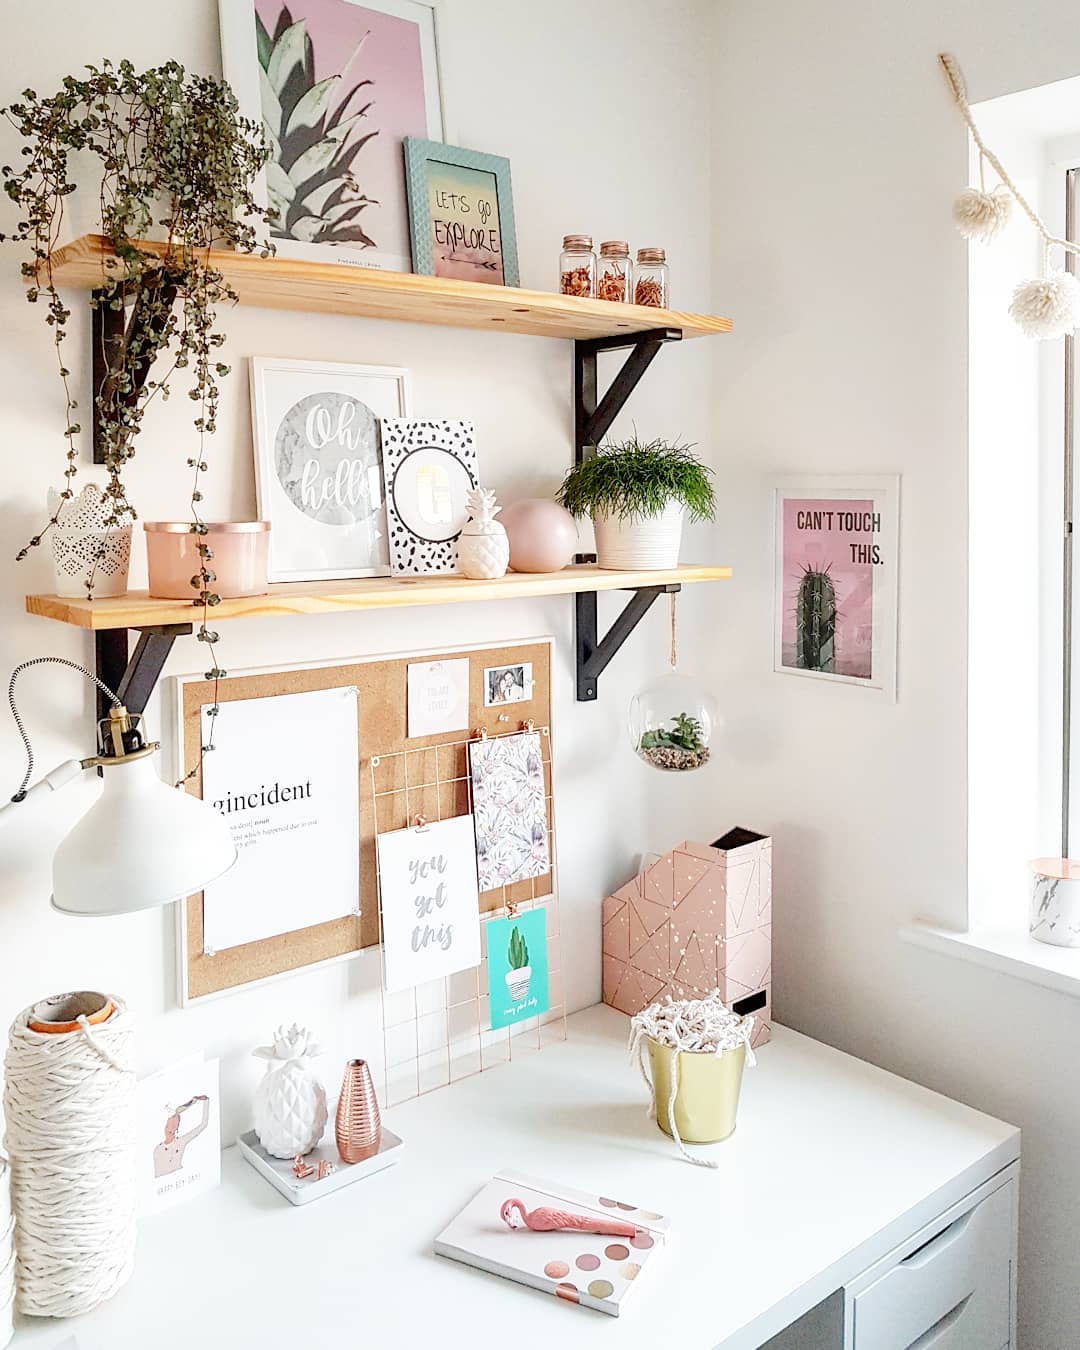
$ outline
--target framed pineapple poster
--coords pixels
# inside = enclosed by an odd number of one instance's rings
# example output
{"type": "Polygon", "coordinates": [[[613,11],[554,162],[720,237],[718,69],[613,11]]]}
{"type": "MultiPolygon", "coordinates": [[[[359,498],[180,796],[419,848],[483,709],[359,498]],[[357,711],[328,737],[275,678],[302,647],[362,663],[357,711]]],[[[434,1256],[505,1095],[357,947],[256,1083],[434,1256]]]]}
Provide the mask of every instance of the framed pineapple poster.
{"type": "Polygon", "coordinates": [[[223,72],[236,93],[242,114],[261,124],[273,154],[255,192],[277,213],[270,235],[280,255],[406,272],[410,271],[410,240],[402,145],[405,136],[443,138],[444,128],[438,56],[437,3],[406,0],[219,0],[223,72]]]}
{"type": "Polygon", "coordinates": [[[775,565],[773,592],[773,668],[775,672],[867,688],[892,701],[896,696],[899,482],[898,475],[825,475],[777,480],[773,490],[775,565]]]}

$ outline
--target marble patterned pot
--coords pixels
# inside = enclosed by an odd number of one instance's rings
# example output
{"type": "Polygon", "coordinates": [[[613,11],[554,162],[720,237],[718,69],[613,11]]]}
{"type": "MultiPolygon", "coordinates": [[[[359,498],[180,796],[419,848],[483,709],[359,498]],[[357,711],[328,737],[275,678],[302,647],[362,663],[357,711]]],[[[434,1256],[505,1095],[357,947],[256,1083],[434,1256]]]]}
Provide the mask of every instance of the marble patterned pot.
{"type": "Polygon", "coordinates": [[[1029,931],[1034,939],[1050,945],[1072,948],[1080,947],[1080,862],[1061,858],[1042,858],[1034,861],[1031,866],[1034,873],[1029,931]]]}

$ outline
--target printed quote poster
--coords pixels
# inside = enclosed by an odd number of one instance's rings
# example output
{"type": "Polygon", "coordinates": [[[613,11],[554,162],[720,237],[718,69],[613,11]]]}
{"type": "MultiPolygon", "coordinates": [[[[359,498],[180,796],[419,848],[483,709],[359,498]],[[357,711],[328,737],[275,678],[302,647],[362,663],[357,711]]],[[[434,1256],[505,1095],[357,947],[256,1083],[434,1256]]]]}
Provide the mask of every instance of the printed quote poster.
{"type": "Polygon", "coordinates": [[[896,519],[894,495],[870,490],[865,496],[778,494],[777,526],[778,548],[776,668],[880,688],[890,686],[895,674],[896,519]]]}
{"type": "Polygon", "coordinates": [[[471,814],[377,835],[386,992],[395,992],[478,966],[481,960],[479,910],[474,822],[471,814]]]}
{"type": "Polygon", "coordinates": [[[214,952],[360,913],[357,691],[350,687],[223,702],[215,720],[202,710],[203,744],[214,721],[214,751],[203,758],[203,799],[224,815],[239,853],[232,870],[204,889],[204,950],[214,952]]]}

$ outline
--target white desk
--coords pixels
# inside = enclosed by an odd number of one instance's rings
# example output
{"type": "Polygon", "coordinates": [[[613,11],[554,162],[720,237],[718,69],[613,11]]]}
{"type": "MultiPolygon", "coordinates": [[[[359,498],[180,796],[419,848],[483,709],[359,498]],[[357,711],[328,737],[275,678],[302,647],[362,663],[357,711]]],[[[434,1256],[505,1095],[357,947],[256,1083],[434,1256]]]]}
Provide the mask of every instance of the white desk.
{"type": "Polygon", "coordinates": [[[444,1350],[648,1347],[652,1350],[753,1350],[1019,1158],[1018,1130],[780,1027],[745,1079],[737,1133],[714,1150],[718,1171],[690,1167],[646,1116],[643,1084],[625,1057],[626,1018],[599,1006],[569,1019],[569,1041],[388,1112],[387,1121],[407,1141],[400,1165],[303,1208],[290,1207],[231,1147],[225,1154],[222,1186],[211,1195],[142,1223],[135,1277],[108,1305],[70,1323],[23,1321],[13,1347],[56,1347],[73,1333],[91,1350],[317,1350],[339,1344],[397,1350],[429,1345],[444,1350]],[[504,1166],[585,1189],[624,1197],[672,1217],[672,1238],[618,1319],[570,1305],[431,1254],[431,1240],[490,1174],[504,1166]]]}

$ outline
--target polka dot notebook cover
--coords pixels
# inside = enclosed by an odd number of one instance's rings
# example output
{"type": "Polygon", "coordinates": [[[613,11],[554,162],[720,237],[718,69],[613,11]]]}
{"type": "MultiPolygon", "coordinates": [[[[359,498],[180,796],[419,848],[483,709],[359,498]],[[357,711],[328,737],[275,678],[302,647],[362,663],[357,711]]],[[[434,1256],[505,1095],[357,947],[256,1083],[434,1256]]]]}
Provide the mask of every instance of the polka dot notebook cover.
{"type": "Polygon", "coordinates": [[[648,1263],[654,1261],[666,1238],[670,1221],[660,1215],[611,1198],[588,1194],[507,1171],[498,1173],[435,1240],[436,1253],[541,1290],[559,1298],[616,1316],[648,1263]],[[510,1216],[519,1226],[512,1229],[501,1215],[509,1200],[519,1200],[526,1216],[537,1210],[557,1210],[596,1223],[633,1225],[634,1235],[618,1235],[569,1230],[539,1231],[528,1227],[528,1220],[517,1207],[510,1216]]]}

